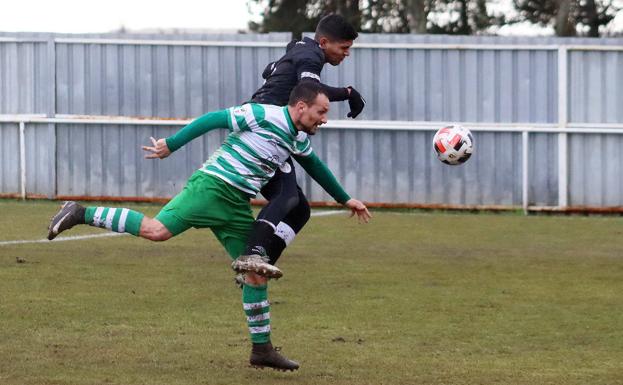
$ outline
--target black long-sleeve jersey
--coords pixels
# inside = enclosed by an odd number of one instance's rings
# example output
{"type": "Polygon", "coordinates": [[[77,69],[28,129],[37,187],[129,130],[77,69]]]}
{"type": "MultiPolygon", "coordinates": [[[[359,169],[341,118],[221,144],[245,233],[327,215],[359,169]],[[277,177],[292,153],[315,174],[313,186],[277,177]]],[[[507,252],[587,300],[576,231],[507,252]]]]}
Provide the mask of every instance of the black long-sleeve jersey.
{"type": "MultiPolygon", "coordinates": [[[[293,40],[287,45],[285,55],[278,60],[267,65],[262,74],[266,82],[253,94],[251,102],[284,106],[288,103],[290,92],[300,81],[308,80],[320,82],[320,74],[325,62],[324,52],[315,40],[306,37],[299,41],[293,40]]],[[[344,88],[338,88],[322,85],[331,101],[339,101],[348,99],[348,90],[344,88]]]]}

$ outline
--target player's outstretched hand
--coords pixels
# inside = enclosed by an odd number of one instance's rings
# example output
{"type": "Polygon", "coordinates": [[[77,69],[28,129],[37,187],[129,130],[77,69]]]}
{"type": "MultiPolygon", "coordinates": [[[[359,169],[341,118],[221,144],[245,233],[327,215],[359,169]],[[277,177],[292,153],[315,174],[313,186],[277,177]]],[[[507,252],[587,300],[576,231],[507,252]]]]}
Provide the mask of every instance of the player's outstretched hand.
{"type": "Polygon", "coordinates": [[[356,214],[360,223],[368,223],[372,216],[369,212],[367,208],[361,201],[354,199],[349,199],[344,205],[350,209],[351,209],[351,217],[356,214]]]}
{"type": "Polygon", "coordinates": [[[156,139],[150,136],[151,143],[152,141],[153,146],[142,146],[143,150],[152,153],[145,155],[145,159],[154,159],[156,158],[163,159],[169,156],[171,152],[168,147],[165,139],[160,139],[156,140],[156,139]]]}
{"type": "Polygon", "coordinates": [[[365,105],[365,101],[359,92],[352,87],[348,86],[349,94],[348,101],[350,109],[350,113],[347,113],[347,117],[353,118],[353,119],[357,117],[363,110],[365,105]]]}

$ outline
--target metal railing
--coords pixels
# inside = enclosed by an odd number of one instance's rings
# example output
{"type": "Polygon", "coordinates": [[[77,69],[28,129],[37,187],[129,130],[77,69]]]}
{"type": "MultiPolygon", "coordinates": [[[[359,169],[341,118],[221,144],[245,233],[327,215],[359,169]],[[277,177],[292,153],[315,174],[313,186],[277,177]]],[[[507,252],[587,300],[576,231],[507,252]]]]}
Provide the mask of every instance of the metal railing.
{"type": "MultiPolygon", "coordinates": [[[[566,162],[568,156],[566,146],[566,134],[623,134],[623,124],[568,124],[561,126],[554,124],[485,124],[469,122],[424,122],[363,120],[359,121],[345,120],[331,120],[324,127],[328,128],[350,130],[356,129],[375,130],[410,131],[434,131],[441,127],[451,124],[460,124],[475,132],[495,132],[522,133],[522,207],[525,214],[529,212],[529,135],[536,133],[559,133],[559,161],[566,162]]],[[[0,123],[11,123],[18,124],[19,128],[20,162],[20,193],[22,198],[26,199],[26,163],[25,124],[29,123],[40,124],[93,124],[167,126],[183,126],[193,121],[188,119],[157,119],[116,116],[100,116],[58,115],[52,118],[37,114],[32,115],[0,115],[0,123]]],[[[559,193],[559,200],[557,208],[561,209],[567,206],[566,201],[567,187],[565,183],[563,193],[559,193]]],[[[567,167],[559,165],[559,181],[567,182],[567,175],[560,172],[567,173],[567,167]]]]}

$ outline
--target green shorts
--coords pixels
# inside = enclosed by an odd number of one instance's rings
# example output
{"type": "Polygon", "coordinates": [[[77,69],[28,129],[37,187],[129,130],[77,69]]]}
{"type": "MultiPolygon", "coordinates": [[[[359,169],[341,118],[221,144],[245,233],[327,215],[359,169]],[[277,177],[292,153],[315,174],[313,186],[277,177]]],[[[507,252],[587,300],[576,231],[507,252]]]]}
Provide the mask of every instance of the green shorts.
{"type": "Polygon", "coordinates": [[[197,170],[189,179],[183,190],[164,206],[155,219],[159,221],[175,236],[191,228],[210,228],[232,258],[236,258],[243,253],[254,219],[249,200],[249,195],[239,190],[216,177],[197,170]]]}

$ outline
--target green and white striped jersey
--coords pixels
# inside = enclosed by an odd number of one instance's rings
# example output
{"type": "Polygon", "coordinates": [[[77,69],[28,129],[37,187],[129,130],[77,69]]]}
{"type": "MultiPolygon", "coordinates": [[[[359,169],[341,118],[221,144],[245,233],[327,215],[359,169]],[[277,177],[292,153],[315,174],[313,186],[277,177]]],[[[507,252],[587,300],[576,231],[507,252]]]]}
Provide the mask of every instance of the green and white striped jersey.
{"type": "Polygon", "coordinates": [[[230,108],[226,110],[229,114],[228,124],[231,131],[222,145],[204,164],[200,170],[219,178],[254,197],[274,174],[277,168],[283,165],[290,155],[309,156],[313,153],[311,143],[306,133],[297,131],[286,107],[250,103],[230,108]]]}

